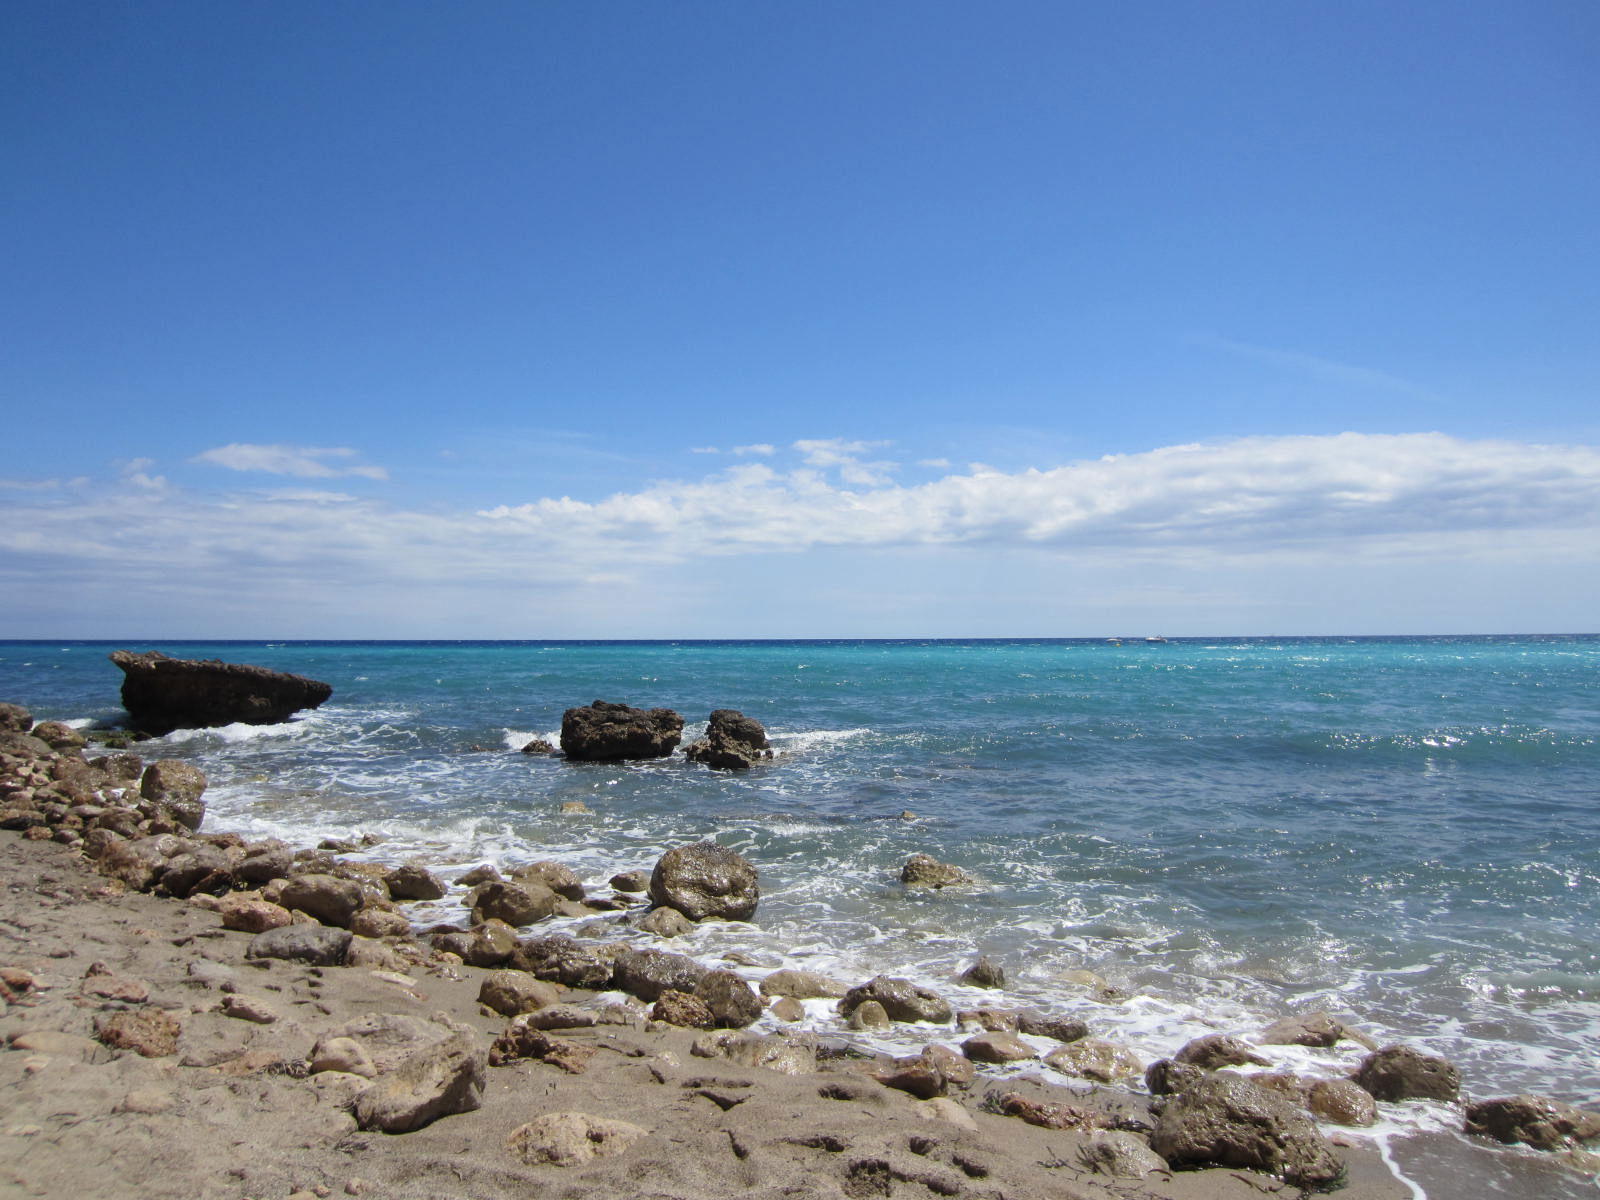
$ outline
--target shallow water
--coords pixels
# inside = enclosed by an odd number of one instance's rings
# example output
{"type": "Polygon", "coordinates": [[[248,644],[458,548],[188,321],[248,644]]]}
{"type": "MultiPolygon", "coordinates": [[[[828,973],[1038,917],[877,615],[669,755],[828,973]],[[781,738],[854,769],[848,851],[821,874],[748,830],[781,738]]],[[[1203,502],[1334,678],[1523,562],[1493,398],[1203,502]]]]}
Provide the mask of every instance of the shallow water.
{"type": "MultiPolygon", "coordinates": [[[[192,758],[208,772],[213,826],[294,839],[383,833],[375,858],[424,857],[440,869],[545,856],[566,862],[597,887],[618,870],[650,866],[664,847],[711,836],[744,852],[761,868],[764,897],[755,924],[700,929],[688,948],[709,955],[732,949],[854,978],[881,971],[914,976],[962,1003],[995,998],[950,981],[980,951],[1001,960],[1010,976],[1007,999],[1080,1012],[1094,1029],[1154,1059],[1204,1031],[1252,1032],[1282,1012],[1323,1006],[1349,1015],[1380,1039],[1403,1040],[1457,1061],[1474,1096],[1532,1090],[1587,1103],[1600,1085],[1595,1049],[1600,1023],[1600,637],[1182,640],[1161,644],[1054,641],[660,643],[258,643],[137,645],[297,671],[334,684],[331,702],[282,726],[182,732],[161,739],[160,754],[192,758]],[[715,773],[677,759],[628,765],[580,764],[510,752],[535,734],[555,740],[563,709],[598,698],[679,709],[694,728],[712,708],[736,707],[766,724],[779,757],[751,773],[715,773]],[[899,864],[918,850],[961,865],[983,881],[978,889],[908,894],[896,881],[899,864]],[[1088,968],[1135,998],[1104,1005],[1063,975],[1088,968]],[[588,814],[561,814],[567,800],[583,800],[588,814]]],[[[111,644],[0,643],[0,693],[47,717],[116,720],[121,673],[105,659],[111,644]]],[[[1292,1051],[1288,1065],[1344,1067],[1357,1056],[1292,1051]]],[[[1399,1105],[1395,1129],[1422,1128],[1443,1119],[1399,1105]]]]}

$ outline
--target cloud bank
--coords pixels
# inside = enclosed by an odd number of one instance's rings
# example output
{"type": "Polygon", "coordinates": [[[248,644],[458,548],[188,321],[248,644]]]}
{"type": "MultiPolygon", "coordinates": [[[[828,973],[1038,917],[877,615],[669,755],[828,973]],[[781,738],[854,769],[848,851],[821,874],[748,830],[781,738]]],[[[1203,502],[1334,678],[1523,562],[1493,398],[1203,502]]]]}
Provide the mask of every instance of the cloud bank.
{"type": "Polygon", "coordinates": [[[202,452],[190,460],[196,463],[219,466],[240,472],[258,472],[308,478],[328,478],[340,476],[355,476],[381,480],[388,479],[388,472],[382,467],[354,464],[336,468],[323,460],[330,459],[342,460],[356,457],[357,451],[347,448],[325,448],[233,443],[202,452]]]}

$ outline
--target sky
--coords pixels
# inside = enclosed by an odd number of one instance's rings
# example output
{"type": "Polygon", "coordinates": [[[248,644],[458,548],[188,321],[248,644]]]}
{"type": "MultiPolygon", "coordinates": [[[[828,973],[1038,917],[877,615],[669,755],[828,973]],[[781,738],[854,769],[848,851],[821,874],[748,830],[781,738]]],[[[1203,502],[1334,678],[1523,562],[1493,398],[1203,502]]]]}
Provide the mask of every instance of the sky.
{"type": "Polygon", "coordinates": [[[0,638],[534,638],[1164,636],[1600,631],[1600,7],[1590,1],[1239,2],[609,0],[603,3],[11,2],[0,39],[0,402],[0,638]]]}

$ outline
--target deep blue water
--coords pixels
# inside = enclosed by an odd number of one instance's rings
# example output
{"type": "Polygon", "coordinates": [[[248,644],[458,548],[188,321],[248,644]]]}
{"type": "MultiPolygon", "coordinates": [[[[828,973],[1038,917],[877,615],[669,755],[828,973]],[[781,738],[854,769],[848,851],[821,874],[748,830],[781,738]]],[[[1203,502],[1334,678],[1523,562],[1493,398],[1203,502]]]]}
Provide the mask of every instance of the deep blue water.
{"type": "MultiPolygon", "coordinates": [[[[1081,1009],[1094,1028],[1156,1058],[1201,1031],[1250,1032],[1285,1010],[1331,1006],[1375,1031],[1455,1058],[1477,1096],[1529,1089],[1587,1102],[1600,1087],[1600,636],[1186,640],[1161,644],[1053,641],[470,643],[133,643],[132,648],[256,663],[324,679],[336,689],[328,705],[283,726],[173,734],[147,753],[195,758],[212,777],[212,825],[299,839],[373,830],[389,837],[376,856],[421,855],[441,867],[556,856],[600,886],[613,871],[650,865],[664,846],[710,836],[738,847],[761,867],[765,896],[754,925],[702,930],[688,948],[712,956],[730,949],[859,977],[879,970],[917,975],[962,1000],[949,976],[981,949],[1006,965],[1015,999],[1081,1009]],[[749,774],[719,774],[677,760],[621,766],[569,763],[510,752],[535,733],[554,739],[563,709],[598,698],[679,709],[693,728],[712,708],[736,707],[766,723],[781,756],[749,774]],[[900,862],[918,850],[961,864],[985,882],[970,893],[907,894],[895,882],[900,862]],[[1069,975],[1087,968],[1135,997],[1101,1005],[1069,975]],[[566,800],[584,800],[589,814],[561,814],[566,800]]],[[[116,719],[121,673],[105,659],[111,643],[0,643],[0,693],[46,717],[116,719]]]]}

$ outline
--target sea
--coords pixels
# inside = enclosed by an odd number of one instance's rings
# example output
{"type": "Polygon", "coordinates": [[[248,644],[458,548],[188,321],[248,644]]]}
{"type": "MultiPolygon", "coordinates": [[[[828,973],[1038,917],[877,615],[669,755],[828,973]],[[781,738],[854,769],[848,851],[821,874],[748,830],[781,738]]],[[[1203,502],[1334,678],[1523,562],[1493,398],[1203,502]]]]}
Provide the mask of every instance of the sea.
{"type": "MultiPolygon", "coordinates": [[[[491,642],[0,642],[0,697],[81,725],[118,723],[121,673],[106,657],[116,647],[263,665],[330,682],[331,700],[282,724],[177,732],[140,747],[143,756],[190,759],[209,775],[207,828],[314,845],[323,839],[382,838],[362,854],[378,861],[421,860],[448,879],[477,864],[557,859],[604,895],[613,873],[650,868],[666,848],[714,838],[758,866],[763,898],[751,923],[706,924],[671,947],[717,963],[732,953],[749,979],[787,965],[858,981],[879,973],[911,977],[963,1007],[1024,1004],[1075,1016],[1149,1062],[1208,1032],[1252,1035],[1283,1014],[1327,1009],[1372,1035],[1452,1059],[1473,1098],[1531,1092],[1594,1105],[1600,1083],[1600,635],[1459,637],[491,642]],[[690,741],[714,708],[734,708],[764,723],[776,756],[746,772],[712,771],[682,758],[602,765],[518,752],[535,736],[558,742],[562,711],[598,699],[678,710],[690,741]],[[898,870],[916,852],[961,866],[976,883],[937,891],[903,888],[898,870]],[[1008,982],[998,994],[956,979],[981,954],[1002,965],[1008,982]]],[[[1492,1150],[1458,1134],[1459,1112],[1441,1104],[1386,1104],[1377,1128],[1340,1134],[1375,1141],[1413,1196],[1594,1197],[1592,1177],[1530,1151],[1492,1150]]],[[[1318,1074],[1348,1073],[1365,1051],[1347,1043],[1331,1051],[1270,1047],[1275,1066],[1318,1074]]],[[[590,937],[650,941],[618,920],[557,921],[590,937]]],[[[928,1041],[931,1030],[899,1027],[873,1044],[903,1054],[928,1041]]],[[[808,1002],[807,1024],[828,1035],[843,1031],[827,1001],[808,1002]]],[[[416,919],[460,918],[460,888],[416,919]]]]}

